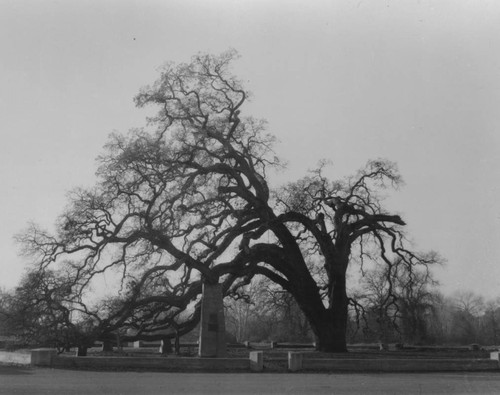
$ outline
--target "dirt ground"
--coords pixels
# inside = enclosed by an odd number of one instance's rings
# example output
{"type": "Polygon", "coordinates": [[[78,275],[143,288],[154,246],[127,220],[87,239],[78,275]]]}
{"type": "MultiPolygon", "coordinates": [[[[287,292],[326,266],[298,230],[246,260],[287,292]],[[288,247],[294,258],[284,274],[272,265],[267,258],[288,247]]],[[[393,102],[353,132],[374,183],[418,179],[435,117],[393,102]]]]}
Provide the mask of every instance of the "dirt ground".
{"type": "Polygon", "coordinates": [[[275,373],[263,374],[241,373],[235,374],[201,373],[120,372],[103,372],[48,369],[37,369],[0,366],[0,394],[49,394],[53,395],[106,394],[112,395],[185,394],[366,394],[482,394],[500,394],[500,373],[451,373],[413,374],[409,373],[387,374],[303,374],[275,373]]]}

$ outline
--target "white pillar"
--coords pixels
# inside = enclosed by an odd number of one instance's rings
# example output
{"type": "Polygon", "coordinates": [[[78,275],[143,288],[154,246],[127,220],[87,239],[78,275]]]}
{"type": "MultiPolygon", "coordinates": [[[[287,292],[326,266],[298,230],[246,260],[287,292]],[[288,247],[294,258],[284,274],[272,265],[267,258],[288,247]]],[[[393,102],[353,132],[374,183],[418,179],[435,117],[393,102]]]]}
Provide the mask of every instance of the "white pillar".
{"type": "Polygon", "coordinates": [[[264,371],[263,370],[263,352],[261,351],[252,351],[249,356],[250,360],[250,367],[251,371],[258,372],[264,371]]]}

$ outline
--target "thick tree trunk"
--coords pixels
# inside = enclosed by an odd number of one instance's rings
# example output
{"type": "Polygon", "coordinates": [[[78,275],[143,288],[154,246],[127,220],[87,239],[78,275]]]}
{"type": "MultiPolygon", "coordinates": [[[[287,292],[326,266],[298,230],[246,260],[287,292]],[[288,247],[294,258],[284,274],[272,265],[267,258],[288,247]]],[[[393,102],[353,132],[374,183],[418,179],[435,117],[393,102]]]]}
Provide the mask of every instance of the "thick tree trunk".
{"type": "Polygon", "coordinates": [[[76,356],[87,356],[87,349],[89,349],[85,346],[80,345],[77,347],[76,356]]]}
{"type": "Polygon", "coordinates": [[[303,297],[302,303],[297,299],[300,306],[308,319],[315,336],[317,350],[325,352],[347,352],[347,338],[346,338],[348,314],[348,299],[346,291],[345,280],[345,276],[341,274],[335,277],[335,280],[331,287],[329,298],[329,306],[325,307],[321,298],[316,298],[316,306],[313,306],[312,297],[303,297]]]}
{"type": "Polygon", "coordinates": [[[176,355],[180,355],[180,338],[179,333],[180,332],[176,331],[175,336],[175,341],[174,345],[175,353],[176,355]]]}
{"type": "Polygon", "coordinates": [[[338,237],[334,247],[329,235],[325,235],[324,243],[327,237],[331,244],[331,250],[325,250],[324,258],[326,261],[325,268],[328,272],[328,307],[325,306],[317,284],[303,259],[302,253],[298,247],[297,240],[288,233],[288,229],[277,228],[274,232],[279,236],[288,259],[293,270],[284,272],[288,280],[287,290],[292,294],[307,318],[314,333],[316,341],[316,347],[319,351],[330,352],[347,352],[346,334],[348,314],[348,299],[346,289],[346,271],[348,266],[350,253],[350,242],[348,237],[338,237]]]}
{"type": "Polygon", "coordinates": [[[161,344],[159,350],[160,354],[164,355],[172,353],[173,350],[171,340],[170,338],[165,338],[161,340],[161,344]]]}
{"type": "Polygon", "coordinates": [[[348,313],[348,299],[345,292],[334,293],[331,298],[330,308],[325,308],[320,298],[314,307],[311,301],[306,299],[301,302],[300,297],[296,298],[298,303],[308,320],[315,337],[317,351],[330,352],[347,352],[347,341],[346,336],[348,313]]]}
{"type": "Polygon", "coordinates": [[[318,351],[329,352],[334,352],[338,353],[347,352],[346,331],[347,326],[346,317],[342,312],[337,313],[331,310],[325,310],[322,319],[311,324],[311,326],[315,335],[316,343],[316,348],[318,351]]]}

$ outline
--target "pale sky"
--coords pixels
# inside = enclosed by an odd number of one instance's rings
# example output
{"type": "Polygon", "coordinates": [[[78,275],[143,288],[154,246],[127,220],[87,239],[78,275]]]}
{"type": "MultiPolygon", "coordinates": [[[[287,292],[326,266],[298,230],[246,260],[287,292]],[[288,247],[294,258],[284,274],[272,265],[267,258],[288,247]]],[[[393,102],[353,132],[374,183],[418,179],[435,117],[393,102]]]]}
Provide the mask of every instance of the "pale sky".
{"type": "Polygon", "coordinates": [[[142,86],[152,83],[158,76],[157,68],[166,61],[185,62],[198,51],[216,54],[235,47],[241,55],[233,70],[253,93],[252,103],[243,112],[269,120],[269,130],[281,140],[276,152],[289,162],[288,170],[272,179],[283,181],[301,177],[322,158],[332,160],[331,176],[339,177],[351,174],[370,158],[383,157],[397,162],[407,185],[392,194],[387,206],[402,215],[408,224],[407,231],[418,250],[437,250],[447,261],[447,265],[435,272],[444,293],[469,289],[490,298],[500,296],[500,75],[500,1],[441,0],[437,1],[397,0],[336,1],[288,0],[262,1],[198,0],[163,1],[141,0],[52,1],[0,0],[0,188],[0,287],[13,287],[22,275],[25,258],[18,257],[13,238],[31,220],[50,228],[66,203],[66,193],[74,187],[94,184],[95,160],[110,133],[144,125],[145,112],[134,108],[132,98],[142,86]]]}

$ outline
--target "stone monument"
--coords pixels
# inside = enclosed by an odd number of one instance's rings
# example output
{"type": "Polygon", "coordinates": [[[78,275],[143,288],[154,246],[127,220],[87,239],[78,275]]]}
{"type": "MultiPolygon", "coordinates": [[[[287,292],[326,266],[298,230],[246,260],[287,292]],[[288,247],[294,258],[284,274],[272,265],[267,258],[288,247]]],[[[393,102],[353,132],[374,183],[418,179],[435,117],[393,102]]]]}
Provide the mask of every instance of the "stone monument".
{"type": "Polygon", "coordinates": [[[226,357],[225,324],[222,290],[221,284],[212,284],[204,283],[202,291],[201,319],[199,341],[199,357],[226,357]]]}

